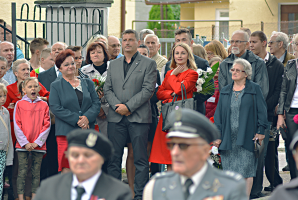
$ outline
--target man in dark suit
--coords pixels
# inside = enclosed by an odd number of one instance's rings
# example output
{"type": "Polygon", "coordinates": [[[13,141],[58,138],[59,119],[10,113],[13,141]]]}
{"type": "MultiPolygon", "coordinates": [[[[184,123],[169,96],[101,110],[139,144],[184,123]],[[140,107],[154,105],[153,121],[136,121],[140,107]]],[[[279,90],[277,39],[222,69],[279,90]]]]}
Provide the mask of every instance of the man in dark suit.
{"type": "Polygon", "coordinates": [[[108,136],[115,149],[115,153],[108,166],[108,173],[116,178],[121,179],[121,166],[123,151],[128,136],[130,137],[133,149],[134,159],[134,164],[136,168],[135,177],[135,185],[134,189],[135,195],[134,199],[142,199],[142,195],[143,189],[149,178],[149,168],[147,152],[147,146],[149,127],[150,123],[152,123],[152,114],[151,110],[150,99],[154,92],[156,84],[156,79],[157,75],[156,68],[156,62],[149,58],[142,56],[137,50],[139,43],[138,35],[136,31],[129,29],[122,32],[122,45],[124,53],[124,56],[110,62],[106,80],[104,87],[104,91],[105,97],[109,104],[108,127],[108,136]]]}
{"type": "MultiPolygon", "coordinates": [[[[182,28],[175,31],[175,44],[182,42],[183,43],[187,44],[192,48],[194,41],[192,40],[192,36],[189,30],[187,29],[182,28]]],[[[197,102],[197,111],[203,114],[205,114],[205,106],[204,102],[212,96],[213,95],[210,95],[196,94],[194,98],[197,102]]],[[[208,61],[193,54],[197,68],[206,71],[209,66],[208,61]]],[[[165,71],[164,75],[170,70],[170,66],[171,60],[167,62],[165,67],[165,71]]],[[[212,83],[213,85],[213,81],[212,79],[212,83]]]]}
{"type": "Polygon", "coordinates": [[[35,200],[66,200],[77,199],[75,200],[88,199],[94,200],[101,199],[126,200],[131,200],[131,191],[126,185],[115,179],[105,174],[101,169],[104,162],[106,160],[112,155],[113,149],[111,142],[102,134],[92,129],[85,130],[77,129],[70,132],[67,136],[68,146],[67,155],[71,172],[60,175],[60,174],[50,178],[42,182],[40,187],[37,191],[35,198],[35,200]]]}
{"type": "MultiPolygon", "coordinates": [[[[297,199],[298,195],[298,178],[294,178],[288,183],[284,185],[279,185],[274,191],[269,199],[270,200],[282,200],[280,199],[288,200],[297,199]]],[[[298,131],[296,131],[296,132],[291,143],[290,142],[289,150],[292,151],[293,156],[296,164],[296,169],[298,169],[298,131]]]]}

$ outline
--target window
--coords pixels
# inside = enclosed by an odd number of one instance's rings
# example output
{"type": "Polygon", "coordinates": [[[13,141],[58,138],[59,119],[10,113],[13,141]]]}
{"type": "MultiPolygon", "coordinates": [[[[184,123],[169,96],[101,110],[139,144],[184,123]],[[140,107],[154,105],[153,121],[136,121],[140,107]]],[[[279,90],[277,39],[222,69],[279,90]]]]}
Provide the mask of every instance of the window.
{"type": "MultiPolygon", "coordinates": [[[[227,21],[225,22],[216,22],[215,25],[215,36],[214,38],[218,40],[223,41],[225,39],[229,39],[229,22],[227,21]]],[[[227,9],[217,9],[216,12],[216,20],[229,20],[229,10],[227,9]]]]}

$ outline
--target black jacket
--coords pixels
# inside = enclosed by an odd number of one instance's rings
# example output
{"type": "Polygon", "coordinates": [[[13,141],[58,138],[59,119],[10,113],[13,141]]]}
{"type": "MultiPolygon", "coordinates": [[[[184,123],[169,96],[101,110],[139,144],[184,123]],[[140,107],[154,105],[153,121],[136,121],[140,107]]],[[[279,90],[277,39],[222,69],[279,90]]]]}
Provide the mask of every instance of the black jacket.
{"type": "MultiPolygon", "coordinates": [[[[211,95],[196,94],[194,98],[197,102],[197,111],[205,115],[205,106],[204,102],[212,96],[213,94],[211,95]]],[[[197,68],[206,71],[209,66],[208,61],[193,54],[197,68]]],[[[170,70],[170,66],[171,60],[166,63],[164,77],[165,77],[167,72],[170,70]]],[[[211,79],[213,85],[214,83],[213,78],[212,80],[211,79]]],[[[212,92],[214,93],[214,91],[212,92]]]]}
{"type": "Polygon", "coordinates": [[[284,70],[284,67],[282,63],[273,55],[269,54],[269,58],[266,64],[268,74],[269,82],[269,91],[266,100],[267,107],[268,121],[272,122],[273,121],[274,113],[275,108],[278,103],[282,82],[284,70]]]}
{"type": "Polygon", "coordinates": [[[290,109],[291,104],[292,102],[293,96],[295,92],[297,85],[296,80],[297,82],[297,77],[296,60],[295,59],[288,61],[288,62],[284,70],[283,80],[281,88],[279,103],[279,108],[278,106],[277,114],[284,114],[284,110],[288,112],[290,109]]]}

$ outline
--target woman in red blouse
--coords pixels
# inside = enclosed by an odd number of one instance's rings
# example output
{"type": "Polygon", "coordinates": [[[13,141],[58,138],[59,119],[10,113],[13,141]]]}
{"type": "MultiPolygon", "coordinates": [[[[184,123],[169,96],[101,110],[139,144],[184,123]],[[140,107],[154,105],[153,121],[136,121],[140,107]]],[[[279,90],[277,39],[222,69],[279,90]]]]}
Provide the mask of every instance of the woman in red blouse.
{"type": "MultiPolygon", "coordinates": [[[[14,132],[13,117],[14,107],[16,102],[22,99],[22,96],[19,91],[19,86],[22,81],[29,77],[30,73],[30,66],[29,62],[25,59],[17,59],[13,64],[13,65],[12,69],[17,79],[18,80],[14,83],[7,86],[8,94],[7,92],[7,97],[6,101],[4,105],[8,110],[10,114],[11,125],[11,129],[13,144],[15,144],[16,138],[14,132]]],[[[49,95],[50,94],[41,83],[39,83],[40,87],[41,87],[39,93],[40,98],[45,101],[48,101],[49,95]]]]}
{"type": "MultiPolygon", "coordinates": [[[[167,72],[164,80],[159,88],[157,92],[157,98],[163,102],[161,103],[167,103],[172,101],[172,100],[176,93],[178,96],[178,100],[182,100],[181,91],[181,83],[183,83],[186,89],[187,94],[187,98],[193,98],[193,94],[196,90],[196,82],[198,78],[198,74],[196,71],[197,68],[190,47],[186,44],[182,43],[178,43],[173,49],[171,63],[171,70],[167,72]]],[[[171,166],[172,162],[170,152],[166,146],[166,136],[167,132],[162,131],[162,126],[163,122],[161,114],[155,135],[150,156],[149,161],[154,163],[167,164],[168,166],[168,170],[171,170],[171,166]]]]}

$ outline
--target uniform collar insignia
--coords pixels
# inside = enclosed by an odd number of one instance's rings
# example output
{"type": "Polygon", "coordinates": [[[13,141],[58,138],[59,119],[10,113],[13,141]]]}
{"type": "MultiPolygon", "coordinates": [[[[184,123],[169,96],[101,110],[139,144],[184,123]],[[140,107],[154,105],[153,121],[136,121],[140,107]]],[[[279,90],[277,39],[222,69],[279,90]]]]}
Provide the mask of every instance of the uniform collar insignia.
{"type": "Polygon", "coordinates": [[[211,185],[209,181],[207,181],[201,186],[206,190],[207,190],[211,188],[211,185]]]}
{"type": "Polygon", "coordinates": [[[219,188],[223,186],[219,181],[217,178],[216,178],[213,183],[211,188],[209,189],[213,190],[214,194],[215,193],[217,192],[219,188]]]}
{"type": "Polygon", "coordinates": [[[90,133],[87,138],[86,141],[86,145],[90,147],[93,147],[95,144],[97,140],[97,135],[96,135],[92,133],[90,133]]]}

